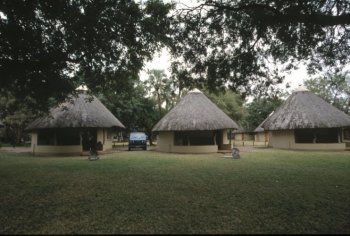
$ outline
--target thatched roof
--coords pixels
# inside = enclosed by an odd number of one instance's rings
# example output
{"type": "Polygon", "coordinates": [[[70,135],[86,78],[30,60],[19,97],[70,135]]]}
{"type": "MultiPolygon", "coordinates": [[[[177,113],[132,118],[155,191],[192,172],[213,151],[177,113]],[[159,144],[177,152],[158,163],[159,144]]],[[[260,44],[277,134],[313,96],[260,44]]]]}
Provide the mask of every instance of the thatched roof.
{"type": "Polygon", "coordinates": [[[233,128],[237,129],[239,125],[228,116],[220,109],[200,91],[197,88],[191,91],[172,109],[154,126],[152,131],[183,131],[206,130],[216,130],[220,129],[233,128]]]}
{"type": "Polygon", "coordinates": [[[300,89],[293,92],[287,100],[279,107],[276,110],[273,114],[266,119],[262,126],[266,130],[285,130],[305,128],[333,128],[350,126],[350,116],[341,111],[306,89],[300,89]]]}
{"type": "Polygon", "coordinates": [[[254,132],[254,131],[242,128],[238,128],[238,129],[233,131],[232,133],[237,134],[249,134],[254,132]]]}
{"type": "Polygon", "coordinates": [[[263,129],[260,125],[255,129],[254,128],[254,132],[263,132],[264,131],[264,127],[263,129]]]}
{"type": "Polygon", "coordinates": [[[90,103],[91,96],[87,95],[83,93],[80,93],[77,98],[73,98],[72,102],[66,102],[57,107],[50,110],[50,114],[45,117],[39,118],[35,120],[27,126],[26,130],[30,130],[50,128],[80,128],[84,127],[91,128],[103,128],[118,127],[125,128],[123,124],[94,96],[92,96],[93,99],[90,103]]]}
{"type": "Polygon", "coordinates": [[[264,128],[262,126],[267,119],[275,112],[273,110],[268,116],[268,117],[263,120],[257,127],[257,128],[254,129],[254,132],[264,132],[264,128]]]}

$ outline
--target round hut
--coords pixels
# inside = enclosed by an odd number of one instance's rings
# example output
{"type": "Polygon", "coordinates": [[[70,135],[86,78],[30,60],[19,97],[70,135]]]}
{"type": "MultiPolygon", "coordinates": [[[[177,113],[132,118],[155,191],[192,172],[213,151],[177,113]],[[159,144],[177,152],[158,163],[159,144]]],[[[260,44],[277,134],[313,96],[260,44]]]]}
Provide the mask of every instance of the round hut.
{"type": "Polygon", "coordinates": [[[228,139],[229,129],[237,129],[238,125],[221,110],[198,89],[195,89],[191,91],[172,109],[153,127],[152,131],[158,133],[157,148],[158,151],[179,153],[207,153],[216,152],[219,150],[231,150],[231,140],[228,139]]]}
{"type": "Polygon", "coordinates": [[[350,116],[341,111],[314,94],[303,87],[298,87],[288,98],[283,104],[279,107],[265,120],[261,126],[265,131],[269,131],[269,146],[277,148],[311,150],[344,150],[350,148],[350,116]]]}
{"type": "Polygon", "coordinates": [[[32,137],[31,146],[33,154],[81,154],[85,151],[92,149],[102,152],[106,151],[112,148],[113,135],[119,128],[125,128],[123,124],[94,96],[87,94],[81,90],[77,97],[72,97],[71,100],[61,104],[51,110],[48,116],[39,118],[35,120],[27,126],[26,130],[30,132],[32,137]]]}
{"type": "MultiPolygon", "coordinates": [[[[267,130],[266,132],[262,126],[263,124],[267,119],[266,117],[265,120],[260,123],[256,129],[254,129],[254,134],[255,132],[254,138],[255,142],[264,142],[265,146],[269,141],[269,134],[267,130]]],[[[268,117],[272,115],[274,113],[272,112],[271,112],[268,117]]]]}

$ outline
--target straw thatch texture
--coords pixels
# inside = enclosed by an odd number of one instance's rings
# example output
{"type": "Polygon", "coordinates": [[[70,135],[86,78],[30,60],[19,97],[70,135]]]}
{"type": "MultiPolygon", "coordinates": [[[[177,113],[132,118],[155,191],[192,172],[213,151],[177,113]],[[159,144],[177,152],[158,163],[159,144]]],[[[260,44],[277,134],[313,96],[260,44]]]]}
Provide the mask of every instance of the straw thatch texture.
{"type": "Polygon", "coordinates": [[[255,132],[263,132],[264,130],[261,126],[260,124],[254,131],[255,132]]]}
{"type": "Polygon", "coordinates": [[[273,110],[268,116],[268,117],[263,120],[257,127],[258,128],[255,128],[253,132],[263,132],[264,130],[264,128],[262,126],[267,119],[275,112],[273,110]]]}
{"type": "Polygon", "coordinates": [[[152,131],[179,131],[212,130],[216,130],[230,128],[238,128],[238,125],[211,101],[201,92],[196,89],[191,91],[171,110],[155,125],[152,131]]]}
{"type": "Polygon", "coordinates": [[[103,128],[118,127],[125,128],[123,124],[94,96],[93,95],[93,99],[90,103],[89,95],[84,94],[80,93],[77,98],[74,98],[72,102],[68,102],[64,103],[57,107],[50,110],[50,115],[46,117],[40,118],[37,119],[27,126],[26,130],[31,130],[49,128],[79,128],[83,127],[92,128],[103,128]]]}
{"type": "Polygon", "coordinates": [[[273,114],[266,119],[262,126],[266,130],[287,130],[305,128],[333,128],[350,126],[350,117],[343,112],[326,102],[316,95],[309,91],[299,91],[294,92],[273,114]]]}

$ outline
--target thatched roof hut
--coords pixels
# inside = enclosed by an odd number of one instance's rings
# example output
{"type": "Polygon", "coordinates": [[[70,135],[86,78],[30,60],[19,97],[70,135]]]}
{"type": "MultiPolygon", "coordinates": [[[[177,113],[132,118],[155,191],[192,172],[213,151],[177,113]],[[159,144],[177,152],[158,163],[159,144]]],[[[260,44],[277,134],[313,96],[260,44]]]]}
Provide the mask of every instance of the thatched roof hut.
{"type": "Polygon", "coordinates": [[[94,96],[89,95],[81,93],[70,102],[66,102],[50,110],[50,114],[48,116],[39,118],[35,120],[27,126],[26,130],[30,131],[31,130],[53,128],[105,128],[116,127],[125,128],[123,124],[94,96]]]}
{"type": "Polygon", "coordinates": [[[255,135],[254,136],[254,140],[257,142],[264,142],[266,147],[266,143],[270,140],[269,139],[268,131],[265,131],[265,130],[262,126],[267,119],[267,118],[271,116],[274,112],[271,112],[268,117],[263,120],[254,130],[255,135]]]}
{"type": "Polygon", "coordinates": [[[262,127],[266,130],[287,130],[305,128],[333,128],[350,126],[350,116],[341,111],[325,101],[313,93],[305,89],[296,89],[281,106],[276,109],[277,110],[263,122],[262,127]]]}
{"type": "Polygon", "coordinates": [[[161,151],[171,152],[194,153],[215,152],[219,149],[230,149],[232,144],[228,144],[227,129],[237,129],[238,125],[201,92],[197,89],[190,91],[190,92],[154,126],[152,131],[159,133],[157,149],[161,151]]]}
{"type": "Polygon", "coordinates": [[[235,141],[250,141],[254,140],[254,132],[251,130],[246,129],[242,128],[238,128],[238,129],[233,131],[232,133],[235,141]]]}
{"type": "Polygon", "coordinates": [[[313,93],[302,87],[300,87],[293,92],[283,104],[279,107],[265,120],[261,126],[266,131],[270,131],[269,146],[276,147],[298,149],[346,149],[347,146],[350,146],[344,138],[343,132],[346,127],[350,127],[350,116],[341,111],[325,101],[313,93]]]}
{"type": "Polygon", "coordinates": [[[191,91],[171,110],[153,127],[152,131],[174,131],[215,130],[231,128],[236,129],[238,128],[238,125],[199,90],[195,89],[191,91]]]}
{"type": "Polygon", "coordinates": [[[94,96],[88,95],[82,92],[76,97],[72,97],[72,99],[50,110],[49,115],[39,118],[35,120],[27,126],[26,130],[31,132],[32,136],[32,152],[36,154],[59,154],[63,153],[76,154],[80,154],[91,149],[96,149],[100,151],[105,151],[112,148],[113,134],[119,128],[125,128],[123,124],[94,96]]]}

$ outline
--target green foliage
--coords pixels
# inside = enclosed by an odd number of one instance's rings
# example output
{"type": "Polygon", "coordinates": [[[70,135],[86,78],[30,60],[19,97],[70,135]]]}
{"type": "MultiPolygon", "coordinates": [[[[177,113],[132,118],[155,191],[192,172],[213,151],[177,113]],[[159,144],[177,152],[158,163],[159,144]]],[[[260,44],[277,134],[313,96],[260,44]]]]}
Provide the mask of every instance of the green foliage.
{"type": "Polygon", "coordinates": [[[0,152],[0,184],[1,188],[0,201],[0,234],[186,234],[349,234],[350,159],[348,153],[336,152],[306,152],[270,150],[255,152],[241,152],[241,159],[237,160],[222,158],[222,154],[202,155],[183,155],[152,152],[120,152],[113,154],[100,156],[100,160],[95,162],[88,161],[86,157],[32,157],[28,154],[21,154],[0,152]]]}
{"type": "Polygon", "coordinates": [[[148,77],[144,84],[146,91],[148,91],[147,95],[151,97],[156,101],[158,108],[158,118],[161,119],[165,112],[169,111],[173,107],[174,107],[181,97],[186,90],[179,82],[179,81],[175,75],[169,78],[166,74],[164,70],[151,69],[153,70],[148,70],[148,77]]]}
{"type": "Polygon", "coordinates": [[[308,80],[304,82],[305,86],[310,90],[322,98],[329,103],[346,113],[350,115],[350,78],[349,73],[339,73],[335,74],[327,74],[326,76],[314,78],[308,80]]]}
{"type": "Polygon", "coordinates": [[[253,130],[258,127],[261,123],[263,121],[269,116],[269,114],[282,104],[283,100],[276,96],[272,96],[274,97],[259,98],[255,98],[252,102],[247,105],[246,109],[248,114],[246,118],[245,119],[244,124],[243,126],[248,130],[253,130]]]}
{"type": "Polygon", "coordinates": [[[27,138],[24,131],[25,128],[28,124],[41,113],[33,112],[31,105],[35,102],[29,97],[25,98],[26,102],[22,103],[10,93],[8,91],[4,96],[0,97],[0,119],[4,123],[5,127],[3,132],[5,141],[12,143],[14,145],[19,144],[22,138],[25,139],[27,138]]]}
{"type": "Polygon", "coordinates": [[[174,44],[173,50],[176,60],[174,67],[186,84],[196,84],[199,88],[204,85],[212,90],[221,89],[227,86],[234,91],[240,91],[243,95],[256,93],[256,89],[262,91],[272,85],[281,83],[283,79],[282,72],[295,69],[298,62],[308,61],[308,69],[310,73],[320,70],[327,71],[330,67],[349,64],[350,38],[350,2],[346,0],[335,1],[331,0],[320,1],[316,0],[291,1],[283,0],[239,0],[235,1],[203,0],[191,7],[184,7],[178,10],[177,21],[173,28],[174,44]]]}
{"type": "Polygon", "coordinates": [[[117,90],[122,90],[126,81],[135,78],[144,65],[144,61],[150,59],[155,51],[159,50],[161,46],[169,43],[168,30],[171,21],[166,17],[172,5],[156,0],[146,1],[142,4],[132,0],[121,1],[117,0],[72,1],[66,0],[53,1],[49,0],[35,1],[15,0],[6,0],[0,2],[0,67],[1,81],[0,96],[9,91],[20,101],[25,102],[27,95],[36,101],[32,107],[44,110],[50,108],[46,101],[52,97],[59,102],[63,101],[69,94],[74,93],[74,89],[82,83],[98,92],[104,89],[112,87],[117,90]]]}
{"type": "Polygon", "coordinates": [[[146,91],[142,83],[138,82],[129,84],[133,88],[118,92],[111,90],[106,90],[105,93],[98,96],[101,101],[126,127],[126,133],[134,130],[141,131],[145,131],[150,138],[152,134],[151,131],[153,126],[158,119],[158,115],[155,102],[151,99],[146,97],[146,91]]]}
{"type": "Polygon", "coordinates": [[[241,97],[237,94],[229,90],[226,91],[218,93],[208,93],[208,97],[223,111],[231,118],[235,121],[239,123],[241,122],[244,116],[243,105],[243,101],[241,97]]]}

